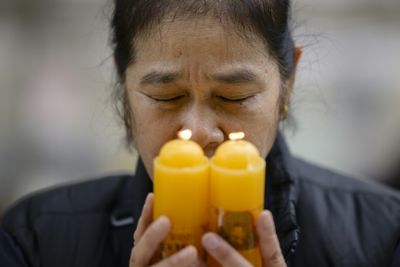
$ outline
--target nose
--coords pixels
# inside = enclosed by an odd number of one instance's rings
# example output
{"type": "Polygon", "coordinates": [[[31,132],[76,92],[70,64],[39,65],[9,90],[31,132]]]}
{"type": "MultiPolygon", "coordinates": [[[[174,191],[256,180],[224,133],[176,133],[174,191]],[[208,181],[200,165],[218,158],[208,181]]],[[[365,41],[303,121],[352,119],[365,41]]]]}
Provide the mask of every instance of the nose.
{"type": "Polygon", "coordinates": [[[198,143],[203,149],[208,157],[211,157],[218,145],[220,145],[224,140],[225,136],[224,132],[218,125],[218,121],[217,117],[215,113],[211,108],[195,106],[186,111],[182,119],[182,130],[186,129],[190,129],[192,132],[192,140],[198,143]]]}

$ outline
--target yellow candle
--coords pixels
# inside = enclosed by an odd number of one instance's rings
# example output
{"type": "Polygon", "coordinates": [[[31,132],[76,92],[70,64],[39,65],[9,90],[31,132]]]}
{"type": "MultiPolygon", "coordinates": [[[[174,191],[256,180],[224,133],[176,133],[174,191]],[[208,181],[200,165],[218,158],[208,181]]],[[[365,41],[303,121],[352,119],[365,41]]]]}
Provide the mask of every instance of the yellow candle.
{"type": "MultiPolygon", "coordinates": [[[[255,222],[263,209],[264,203],[265,165],[265,160],[261,158],[257,149],[254,145],[249,142],[242,140],[232,140],[224,143],[218,148],[214,156],[211,160],[210,167],[210,230],[219,234],[226,240],[250,262],[255,266],[261,266],[261,260],[258,243],[258,239],[255,228],[255,222]]],[[[219,266],[211,257],[208,262],[210,266],[219,266]]]]}
{"type": "MultiPolygon", "coordinates": [[[[193,141],[180,139],[176,139],[165,144],[162,148],[158,156],[154,161],[154,205],[153,216],[155,220],[162,215],[167,216],[170,220],[172,224],[171,232],[161,245],[153,261],[155,262],[167,257],[188,245],[194,245],[197,249],[200,255],[204,257],[204,253],[201,243],[201,237],[207,229],[208,225],[208,213],[209,165],[208,160],[200,146],[193,141]]],[[[187,139],[189,137],[181,136],[187,139]]]]}

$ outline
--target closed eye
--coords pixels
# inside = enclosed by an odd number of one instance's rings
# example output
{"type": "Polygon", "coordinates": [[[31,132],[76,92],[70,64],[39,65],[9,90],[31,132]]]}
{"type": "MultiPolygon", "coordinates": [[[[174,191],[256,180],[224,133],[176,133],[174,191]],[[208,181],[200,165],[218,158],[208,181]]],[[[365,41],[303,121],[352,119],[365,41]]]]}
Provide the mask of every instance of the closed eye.
{"type": "Polygon", "coordinates": [[[244,97],[237,98],[233,97],[231,97],[219,96],[221,95],[217,96],[220,100],[227,102],[233,102],[233,103],[237,102],[239,103],[251,98],[252,96],[253,98],[253,95],[244,97]]]}
{"type": "Polygon", "coordinates": [[[179,100],[183,98],[184,96],[185,95],[180,95],[178,96],[168,97],[152,96],[148,96],[152,99],[156,101],[163,102],[171,102],[179,100]]]}

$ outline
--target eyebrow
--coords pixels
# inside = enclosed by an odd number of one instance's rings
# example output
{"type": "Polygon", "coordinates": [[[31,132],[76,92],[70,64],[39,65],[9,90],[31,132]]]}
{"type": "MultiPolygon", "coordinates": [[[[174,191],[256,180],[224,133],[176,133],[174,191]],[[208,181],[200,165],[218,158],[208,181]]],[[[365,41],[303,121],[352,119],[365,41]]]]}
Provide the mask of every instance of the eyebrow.
{"type": "Polygon", "coordinates": [[[221,74],[215,74],[211,75],[211,78],[217,81],[224,83],[236,84],[253,82],[257,81],[257,75],[253,71],[246,69],[242,69],[238,70],[235,70],[235,71],[231,73],[221,74]]]}
{"type": "MultiPolygon", "coordinates": [[[[231,84],[237,84],[254,82],[258,80],[257,74],[252,71],[248,69],[240,69],[234,71],[230,73],[212,74],[210,78],[219,82],[231,84]]],[[[143,85],[156,85],[163,84],[172,83],[179,79],[182,75],[178,72],[170,71],[151,71],[151,72],[142,77],[140,84],[143,85]]]]}
{"type": "Polygon", "coordinates": [[[140,84],[144,85],[165,84],[174,82],[175,81],[180,77],[180,73],[176,72],[170,72],[172,71],[167,72],[157,71],[153,71],[149,73],[142,77],[140,84]]]}

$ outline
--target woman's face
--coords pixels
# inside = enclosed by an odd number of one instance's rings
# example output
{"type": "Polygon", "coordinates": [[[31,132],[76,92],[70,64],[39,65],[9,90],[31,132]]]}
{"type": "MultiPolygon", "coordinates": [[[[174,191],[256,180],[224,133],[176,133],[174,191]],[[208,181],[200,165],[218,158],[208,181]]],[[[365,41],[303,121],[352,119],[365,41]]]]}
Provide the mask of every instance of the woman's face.
{"type": "Polygon", "coordinates": [[[164,22],[161,27],[154,29],[138,38],[135,43],[137,54],[134,64],[130,65],[126,73],[126,86],[132,111],[132,121],[134,142],[148,172],[152,177],[152,162],[164,143],[176,137],[178,130],[190,129],[193,134],[192,139],[202,147],[208,157],[212,156],[218,146],[228,139],[229,133],[241,131],[245,133],[245,139],[255,144],[264,158],[269,152],[275,139],[279,117],[279,100],[281,84],[278,66],[274,60],[266,54],[265,47],[260,38],[254,37],[251,41],[237,35],[235,31],[223,26],[216,20],[209,18],[200,19],[177,19],[164,22]]]}

